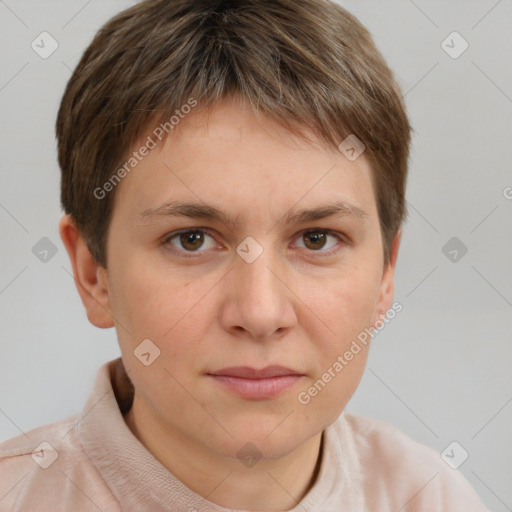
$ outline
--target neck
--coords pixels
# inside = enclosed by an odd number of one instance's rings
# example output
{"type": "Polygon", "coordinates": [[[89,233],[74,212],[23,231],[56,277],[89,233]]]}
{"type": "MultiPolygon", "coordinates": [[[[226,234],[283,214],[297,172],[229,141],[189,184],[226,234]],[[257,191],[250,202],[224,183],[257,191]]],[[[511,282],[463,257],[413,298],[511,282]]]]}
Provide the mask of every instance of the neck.
{"type": "Polygon", "coordinates": [[[265,512],[292,509],[309,491],[316,481],[320,467],[322,451],[322,431],[283,457],[272,459],[261,459],[251,467],[245,467],[239,460],[220,455],[212,451],[206,446],[188,438],[184,434],[173,429],[170,425],[161,423],[146,410],[135,394],[133,405],[125,417],[126,424],[137,438],[155,458],[186,486],[197,494],[222,507],[265,512]]]}

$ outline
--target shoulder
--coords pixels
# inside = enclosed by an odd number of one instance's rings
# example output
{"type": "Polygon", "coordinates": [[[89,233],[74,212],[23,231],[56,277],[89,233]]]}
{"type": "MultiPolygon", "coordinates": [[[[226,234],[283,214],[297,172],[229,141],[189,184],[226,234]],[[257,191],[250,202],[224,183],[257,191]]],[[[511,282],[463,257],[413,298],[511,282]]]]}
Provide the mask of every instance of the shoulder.
{"type": "Polygon", "coordinates": [[[461,472],[450,467],[441,457],[440,453],[429,447],[416,441],[397,428],[383,421],[359,415],[344,413],[340,419],[341,424],[349,430],[360,465],[360,471],[365,495],[371,504],[390,503],[392,509],[420,512],[443,510],[443,512],[487,512],[486,508],[472,487],[461,472]]]}
{"type": "Polygon", "coordinates": [[[47,511],[55,510],[65,505],[70,505],[76,511],[96,510],[103,505],[105,510],[114,510],[104,498],[104,492],[98,492],[106,486],[84,451],[78,439],[77,428],[80,418],[78,414],[47,425],[41,426],[1,443],[0,448],[0,511],[30,510],[47,511]]]}

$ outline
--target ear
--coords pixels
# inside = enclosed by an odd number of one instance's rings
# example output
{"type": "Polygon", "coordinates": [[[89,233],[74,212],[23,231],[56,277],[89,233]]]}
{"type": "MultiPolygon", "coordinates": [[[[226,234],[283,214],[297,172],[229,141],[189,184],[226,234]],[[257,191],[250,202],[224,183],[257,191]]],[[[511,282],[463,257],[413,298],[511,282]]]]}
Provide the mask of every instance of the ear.
{"type": "Polygon", "coordinates": [[[380,293],[377,311],[377,318],[373,321],[376,321],[386,314],[392,305],[394,294],[394,280],[397,257],[402,235],[402,229],[400,229],[393,240],[391,251],[390,260],[383,272],[380,288],[380,293]]]}
{"type": "Polygon", "coordinates": [[[97,327],[102,328],[114,327],[115,323],[111,311],[108,289],[107,271],[96,262],[85,241],[80,234],[71,216],[65,214],[61,219],[59,225],[59,232],[68,254],[71,262],[75,284],[86,310],[87,316],[90,322],[97,327]]]}

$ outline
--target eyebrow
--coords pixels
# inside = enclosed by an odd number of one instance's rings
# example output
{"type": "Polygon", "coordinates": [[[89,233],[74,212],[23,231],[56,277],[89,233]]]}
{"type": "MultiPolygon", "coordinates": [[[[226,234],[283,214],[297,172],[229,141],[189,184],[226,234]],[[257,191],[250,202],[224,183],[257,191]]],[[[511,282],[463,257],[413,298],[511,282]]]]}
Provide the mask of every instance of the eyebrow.
{"type": "MultiPolygon", "coordinates": [[[[196,219],[203,219],[216,220],[230,226],[235,226],[240,224],[238,216],[235,220],[228,213],[214,206],[203,203],[176,201],[169,201],[157,207],[147,209],[140,213],[141,218],[148,219],[161,217],[165,217],[183,216],[196,219]]],[[[368,218],[368,214],[360,208],[345,201],[336,201],[317,207],[308,209],[292,210],[283,216],[285,224],[302,223],[322,219],[335,216],[340,217],[353,217],[365,220],[368,218]]]]}

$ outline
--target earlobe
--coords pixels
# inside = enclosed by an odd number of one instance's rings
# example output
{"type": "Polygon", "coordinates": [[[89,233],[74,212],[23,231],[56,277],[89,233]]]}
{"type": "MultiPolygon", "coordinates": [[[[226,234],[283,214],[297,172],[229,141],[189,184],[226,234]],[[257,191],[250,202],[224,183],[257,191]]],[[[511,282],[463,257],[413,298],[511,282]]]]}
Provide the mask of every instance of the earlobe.
{"type": "Polygon", "coordinates": [[[59,230],[62,241],[65,246],[71,262],[75,284],[86,310],[87,316],[90,322],[97,327],[102,328],[114,327],[115,323],[111,311],[106,270],[97,263],[90,251],[85,241],[80,234],[71,216],[64,214],[59,224],[59,230]]]}

